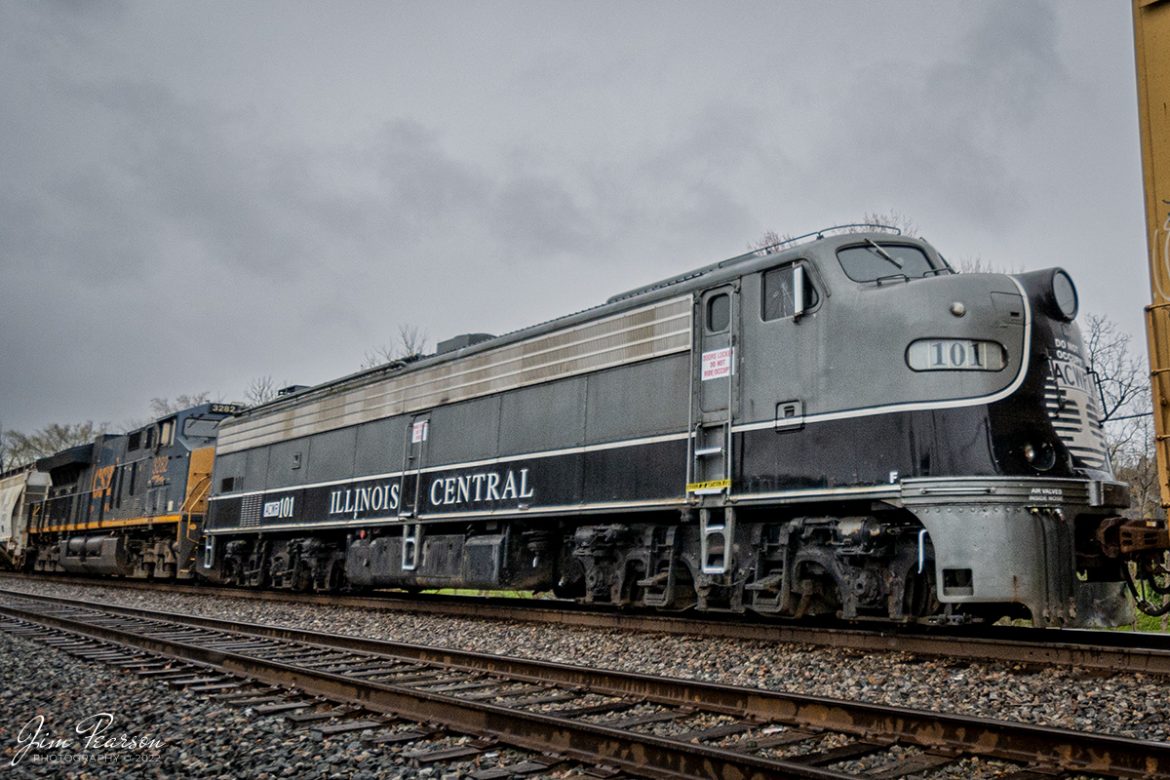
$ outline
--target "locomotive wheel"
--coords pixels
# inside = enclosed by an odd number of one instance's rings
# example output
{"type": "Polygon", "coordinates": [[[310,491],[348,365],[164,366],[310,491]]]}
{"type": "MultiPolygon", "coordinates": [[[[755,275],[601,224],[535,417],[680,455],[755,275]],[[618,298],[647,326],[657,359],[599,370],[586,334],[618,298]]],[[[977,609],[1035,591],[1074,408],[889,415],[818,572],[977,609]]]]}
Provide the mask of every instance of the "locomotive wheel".
{"type": "Polygon", "coordinates": [[[346,584],[345,572],[343,563],[334,559],[329,565],[326,579],[324,587],[316,589],[323,592],[336,593],[342,590],[346,584]]]}
{"type": "Polygon", "coordinates": [[[558,599],[575,600],[582,598],[584,595],[584,590],[580,582],[569,583],[563,586],[559,582],[553,585],[552,590],[553,595],[558,599]]]}
{"type": "Polygon", "coordinates": [[[306,592],[311,590],[313,581],[311,569],[308,564],[302,561],[297,564],[294,576],[293,576],[291,589],[295,592],[306,592]]]}

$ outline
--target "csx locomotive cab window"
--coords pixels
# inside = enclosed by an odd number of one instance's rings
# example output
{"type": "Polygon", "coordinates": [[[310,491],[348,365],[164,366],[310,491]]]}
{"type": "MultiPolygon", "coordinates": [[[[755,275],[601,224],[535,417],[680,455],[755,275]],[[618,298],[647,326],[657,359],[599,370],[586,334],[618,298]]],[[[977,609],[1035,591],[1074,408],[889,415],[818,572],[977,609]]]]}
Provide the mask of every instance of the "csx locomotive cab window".
{"type": "Polygon", "coordinates": [[[840,249],[837,253],[841,267],[849,278],[858,282],[869,282],[900,277],[911,279],[933,275],[946,266],[935,266],[920,248],[906,245],[879,243],[870,240],[864,244],[840,249]]]}
{"type": "Polygon", "coordinates": [[[160,431],[158,444],[159,448],[173,445],[174,428],[175,422],[173,417],[160,423],[160,431]]]}
{"type": "Polygon", "coordinates": [[[721,332],[727,329],[730,323],[730,296],[726,294],[720,294],[708,298],[706,306],[706,327],[708,332],[713,333],[721,332]]]}
{"type": "Polygon", "coordinates": [[[216,436],[219,420],[200,418],[189,418],[185,421],[183,432],[186,437],[197,438],[213,438],[216,436]]]}
{"type": "Polygon", "coordinates": [[[819,301],[819,297],[815,287],[811,283],[807,270],[797,275],[795,264],[767,271],[763,276],[761,317],[764,321],[793,317],[796,312],[796,307],[799,303],[802,312],[806,312],[816,307],[819,301]],[[801,297],[795,294],[795,280],[798,275],[803,279],[801,297]]]}

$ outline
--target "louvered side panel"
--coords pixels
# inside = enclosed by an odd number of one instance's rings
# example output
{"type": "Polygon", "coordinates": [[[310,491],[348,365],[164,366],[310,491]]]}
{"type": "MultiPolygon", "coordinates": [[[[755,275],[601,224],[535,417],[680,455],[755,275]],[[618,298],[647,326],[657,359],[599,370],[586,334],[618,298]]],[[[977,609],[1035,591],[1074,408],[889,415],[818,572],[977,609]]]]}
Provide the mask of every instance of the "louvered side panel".
{"type": "Polygon", "coordinates": [[[447,362],[355,386],[334,388],[329,394],[263,415],[248,416],[223,423],[218,440],[218,452],[224,454],[451,403],[688,350],[691,336],[691,298],[681,297],[447,362]]]}

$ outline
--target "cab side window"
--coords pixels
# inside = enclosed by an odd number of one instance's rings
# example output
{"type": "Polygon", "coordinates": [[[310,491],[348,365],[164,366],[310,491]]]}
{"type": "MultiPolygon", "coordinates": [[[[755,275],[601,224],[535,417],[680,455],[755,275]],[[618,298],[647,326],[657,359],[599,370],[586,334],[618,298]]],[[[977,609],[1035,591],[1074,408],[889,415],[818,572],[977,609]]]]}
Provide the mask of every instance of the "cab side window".
{"type": "Polygon", "coordinates": [[[159,447],[168,447],[173,445],[174,441],[175,418],[171,418],[160,423],[160,432],[158,444],[159,447]]]}
{"type": "MultiPolygon", "coordinates": [[[[794,293],[795,265],[788,265],[768,271],[763,275],[761,317],[766,321],[792,317],[794,313],[795,294],[794,293]]],[[[806,271],[803,275],[804,281],[803,303],[805,312],[815,308],[819,301],[819,296],[806,271]]]]}

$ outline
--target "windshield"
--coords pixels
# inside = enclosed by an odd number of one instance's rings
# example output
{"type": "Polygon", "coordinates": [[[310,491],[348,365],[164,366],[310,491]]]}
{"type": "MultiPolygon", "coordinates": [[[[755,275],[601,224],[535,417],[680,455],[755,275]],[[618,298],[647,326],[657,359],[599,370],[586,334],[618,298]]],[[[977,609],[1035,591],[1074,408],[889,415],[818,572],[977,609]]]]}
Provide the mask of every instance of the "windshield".
{"type": "Polygon", "coordinates": [[[219,419],[195,418],[186,419],[183,431],[185,437],[213,438],[216,437],[219,419]]]}
{"type": "Polygon", "coordinates": [[[850,279],[860,282],[868,282],[890,277],[918,278],[934,274],[938,270],[919,247],[904,245],[878,243],[868,239],[865,244],[841,249],[837,254],[842,268],[850,279]]]}

